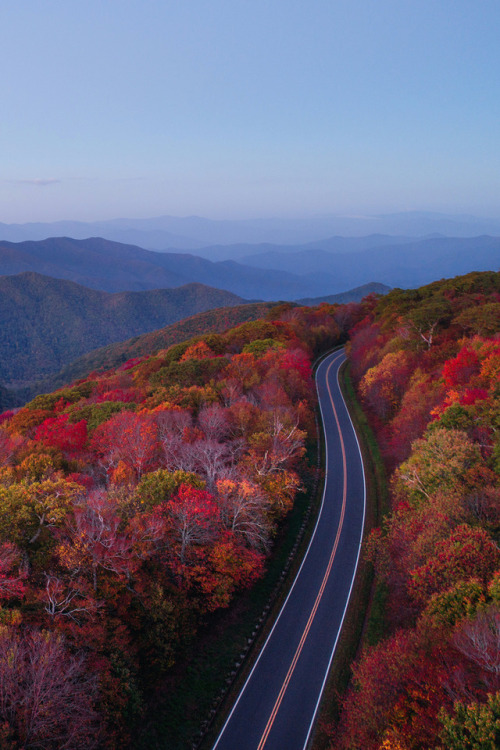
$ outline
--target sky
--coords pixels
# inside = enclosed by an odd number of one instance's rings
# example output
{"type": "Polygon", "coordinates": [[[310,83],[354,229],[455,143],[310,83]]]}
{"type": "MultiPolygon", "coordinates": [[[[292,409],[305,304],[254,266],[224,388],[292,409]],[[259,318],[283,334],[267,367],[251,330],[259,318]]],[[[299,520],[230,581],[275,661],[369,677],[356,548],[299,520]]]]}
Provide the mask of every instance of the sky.
{"type": "Polygon", "coordinates": [[[113,218],[198,215],[210,218],[306,217],[318,215],[367,215],[412,209],[500,217],[500,0],[202,0],[15,0],[0,6],[2,69],[0,76],[0,222],[10,223],[70,219],[87,221],[113,218]]]}

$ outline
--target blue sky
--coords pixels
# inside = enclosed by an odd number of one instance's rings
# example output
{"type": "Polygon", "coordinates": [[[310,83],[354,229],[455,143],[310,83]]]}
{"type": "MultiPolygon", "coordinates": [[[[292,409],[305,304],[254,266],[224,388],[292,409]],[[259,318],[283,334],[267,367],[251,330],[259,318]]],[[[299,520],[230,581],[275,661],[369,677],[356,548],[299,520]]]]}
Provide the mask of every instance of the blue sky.
{"type": "Polygon", "coordinates": [[[500,2],[494,0],[168,0],[17,0],[0,8],[2,71],[0,78],[0,222],[16,222],[196,214],[214,218],[364,214],[410,210],[430,210],[500,216],[500,2]]]}

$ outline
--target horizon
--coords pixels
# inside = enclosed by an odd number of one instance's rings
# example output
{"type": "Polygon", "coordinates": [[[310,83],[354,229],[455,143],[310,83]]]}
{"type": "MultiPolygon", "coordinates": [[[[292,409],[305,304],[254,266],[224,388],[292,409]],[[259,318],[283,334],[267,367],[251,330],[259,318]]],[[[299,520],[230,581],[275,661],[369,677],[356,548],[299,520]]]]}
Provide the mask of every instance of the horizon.
{"type": "Polygon", "coordinates": [[[166,215],[146,218],[114,218],[92,222],[68,219],[54,222],[0,223],[0,241],[17,242],[44,240],[51,238],[66,237],[80,240],[95,237],[156,251],[203,254],[218,246],[233,247],[237,257],[242,252],[237,247],[258,246],[264,244],[277,247],[296,247],[305,249],[313,243],[330,243],[336,241],[366,238],[399,238],[403,242],[411,240],[425,240],[435,237],[459,238],[487,236],[500,237],[500,218],[486,218],[470,214],[455,214],[419,211],[374,215],[340,215],[306,216],[290,218],[271,217],[228,219],[214,219],[195,215],[180,217],[166,215]]]}
{"type": "Polygon", "coordinates": [[[430,210],[419,208],[414,208],[400,211],[388,209],[384,211],[370,213],[362,212],[293,214],[247,215],[230,216],[201,214],[195,212],[180,214],[163,213],[159,214],[129,215],[109,215],[101,217],[85,218],[79,218],[71,215],[60,218],[38,220],[30,219],[22,221],[11,221],[3,220],[0,216],[0,225],[11,226],[22,226],[32,224],[58,224],[62,223],[91,224],[121,222],[143,222],[163,220],[183,221],[196,220],[216,223],[220,222],[235,223],[258,222],[307,222],[337,220],[371,221],[396,217],[407,217],[454,220],[483,220],[500,221],[500,207],[497,213],[481,213],[473,210],[449,211],[430,210]]]}

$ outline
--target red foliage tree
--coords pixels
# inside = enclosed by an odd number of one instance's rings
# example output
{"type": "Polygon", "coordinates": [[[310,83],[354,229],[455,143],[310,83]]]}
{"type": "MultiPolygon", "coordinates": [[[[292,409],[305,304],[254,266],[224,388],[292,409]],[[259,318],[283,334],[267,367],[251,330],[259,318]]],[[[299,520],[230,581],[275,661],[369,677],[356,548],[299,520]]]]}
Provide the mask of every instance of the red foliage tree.
{"type": "Polygon", "coordinates": [[[197,546],[213,541],[219,529],[220,515],[218,507],[212,495],[207,492],[182,483],[175,497],[158,507],[158,512],[164,514],[167,521],[167,534],[171,540],[172,548],[182,566],[187,562],[191,554],[197,546]]]}
{"type": "Polygon", "coordinates": [[[85,750],[97,747],[99,736],[99,720],[94,706],[97,696],[97,679],[87,672],[83,656],[70,656],[61,638],[53,634],[33,631],[26,634],[1,626],[0,633],[0,719],[10,741],[5,747],[42,748],[49,750],[85,750]]]}
{"type": "Polygon", "coordinates": [[[12,599],[18,599],[22,598],[25,592],[25,582],[27,578],[27,572],[23,568],[21,564],[21,556],[19,550],[11,542],[6,542],[0,546],[0,601],[4,601],[12,599]]]}
{"type": "Polygon", "coordinates": [[[100,403],[110,401],[126,403],[139,402],[143,401],[143,397],[137,390],[129,388],[115,388],[117,389],[110,390],[97,396],[96,403],[100,403]]]}
{"type": "MultiPolygon", "coordinates": [[[[377,750],[381,748],[384,735],[388,732],[404,741],[403,747],[414,748],[432,747],[432,739],[438,729],[437,714],[443,699],[443,691],[434,689],[446,677],[444,668],[440,661],[422,652],[419,635],[412,631],[397,631],[394,635],[365,654],[363,660],[354,667],[354,686],[347,696],[343,718],[334,747],[339,750],[377,750]]],[[[399,747],[391,744],[386,747],[399,747]]]]}
{"type": "Polygon", "coordinates": [[[0,427],[0,467],[4,466],[8,464],[14,452],[15,446],[15,441],[11,437],[7,431],[0,427]]]}
{"type": "Polygon", "coordinates": [[[387,420],[392,416],[398,408],[413,368],[413,358],[407,352],[401,351],[395,352],[390,352],[376,365],[367,371],[360,382],[360,390],[366,401],[380,419],[387,420]]]}
{"type": "Polygon", "coordinates": [[[159,447],[157,426],[154,420],[150,415],[133,413],[125,411],[117,414],[95,430],[92,440],[92,448],[96,453],[102,466],[108,471],[116,468],[121,461],[135,471],[138,480],[145,471],[152,470],[156,467],[159,447]]]}
{"type": "Polygon", "coordinates": [[[68,414],[60,414],[59,416],[46,419],[43,423],[36,428],[34,439],[42,442],[49,447],[54,447],[61,451],[69,457],[77,456],[83,449],[87,440],[87,424],[85,420],[81,420],[74,424],[68,422],[69,417],[68,414]]]}
{"type": "Polygon", "coordinates": [[[73,521],[68,522],[58,552],[61,564],[69,570],[89,575],[96,591],[98,583],[97,575],[99,570],[111,572],[119,576],[129,576],[137,563],[133,548],[133,540],[129,534],[121,530],[121,519],[111,498],[102,491],[94,491],[87,496],[86,500],[75,507],[73,521]]]}
{"type": "Polygon", "coordinates": [[[14,411],[10,410],[0,413],[0,425],[4,422],[10,420],[14,415],[14,411]]]}
{"type": "Polygon", "coordinates": [[[412,443],[422,435],[431,418],[432,410],[439,404],[443,397],[443,386],[437,378],[418,370],[412,377],[402,397],[400,407],[390,424],[388,446],[388,456],[393,460],[398,463],[404,460],[408,457],[412,443]]]}
{"type": "Polygon", "coordinates": [[[445,383],[448,388],[454,388],[469,383],[473,375],[478,374],[480,369],[479,360],[476,351],[465,345],[454,358],[446,361],[443,367],[443,376],[445,383]]]}
{"type": "Polygon", "coordinates": [[[243,545],[230,533],[226,532],[211,546],[204,557],[194,568],[190,575],[191,582],[199,586],[204,596],[204,606],[207,610],[212,611],[220,607],[228,607],[236,589],[248,587],[263,574],[264,556],[254,550],[250,550],[243,545]]]}
{"type": "Polygon", "coordinates": [[[454,583],[474,577],[486,583],[500,564],[500,551],[486,531],[463,524],[455,529],[449,536],[436,544],[435,553],[425,564],[414,570],[411,574],[410,591],[415,600],[424,604],[432,594],[450,588],[454,583]]]}

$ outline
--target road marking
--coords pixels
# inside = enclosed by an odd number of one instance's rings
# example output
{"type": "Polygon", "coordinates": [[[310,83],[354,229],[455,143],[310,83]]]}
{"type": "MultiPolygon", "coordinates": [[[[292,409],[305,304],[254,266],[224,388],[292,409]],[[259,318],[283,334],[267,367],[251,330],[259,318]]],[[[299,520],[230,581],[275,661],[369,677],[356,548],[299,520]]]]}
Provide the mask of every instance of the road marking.
{"type": "Polygon", "coordinates": [[[340,440],[342,454],[343,472],[343,492],[341,512],[335,540],[324,577],[298,646],[265,729],[258,746],[256,750],[263,750],[271,730],[302,651],[326,587],[337,551],[344,520],[347,495],[347,465],[344,441],[336,408],[334,404],[328,379],[331,367],[338,359],[338,357],[330,363],[327,369],[325,380],[340,440]]]}
{"type": "Polygon", "coordinates": [[[340,367],[337,371],[337,385],[349,419],[358,449],[363,481],[363,512],[356,561],[342,617],[332,649],[327,667],[325,672],[323,682],[318,697],[315,709],[311,720],[306,738],[303,747],[304,750],[308,747],[309,741],[315,722],[327,680],[329,675],[336,650],[349,604],[358,566],[364,532],[366,509],[366,483],[363,458],[357,434],[343,394],[340,387],[339,376],[340,367]]]}

